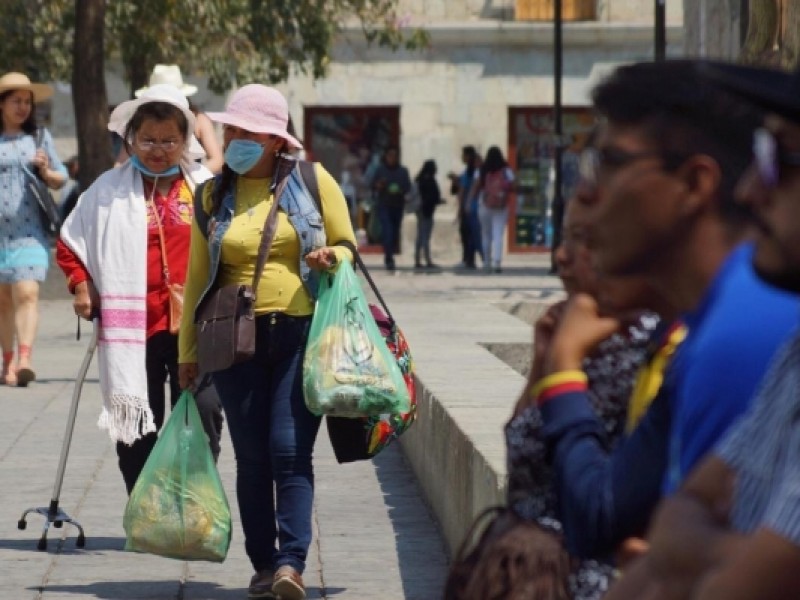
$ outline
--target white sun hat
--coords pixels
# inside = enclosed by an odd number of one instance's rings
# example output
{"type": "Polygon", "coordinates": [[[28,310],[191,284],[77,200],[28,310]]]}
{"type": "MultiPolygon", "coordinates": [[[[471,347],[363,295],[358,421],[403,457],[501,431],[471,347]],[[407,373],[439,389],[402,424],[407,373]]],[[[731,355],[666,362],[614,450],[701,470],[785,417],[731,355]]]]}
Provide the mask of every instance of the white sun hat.
{"type": "Polygon", "coordinates": [[[188,141],[184,155],[189,161],[206,156],[205,152],[194,134],[195,126],[195,116],[190,109],[186,96],[175,86],[168,84],[157,84],[146,89],[138,98],[120,103],[112,112],[109,119],[108,129],[124,138],[126,129],[131,119],[139,107],[145,104],[155,102],[163,102],[171,104],[180,109],[188,121],[188,141]]]}
{"type": "Polygon", "coordinates": [[[197,86],[190,84],[184,83],[181,72],[180,67],[174,64],[171,65],[157,64],[150,75],[148,86],[136,90],[134,94],[137,98],[152,86],[162,84],[169,84],[177,88],[187,97],[195,94],[198,90],[197,86]]]}

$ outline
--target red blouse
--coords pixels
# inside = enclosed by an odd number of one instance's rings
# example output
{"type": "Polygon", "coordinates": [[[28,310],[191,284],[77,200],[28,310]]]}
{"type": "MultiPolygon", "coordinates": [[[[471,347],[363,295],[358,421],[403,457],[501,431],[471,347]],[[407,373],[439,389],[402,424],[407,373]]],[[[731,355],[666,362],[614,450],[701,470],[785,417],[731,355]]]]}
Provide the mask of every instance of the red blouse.
{"type": "MultiPolygon", "coordinates": [[[[147,317],[147,338],[160,331],[169,329],[169,296],[163,273],[162,254],[157,221],[152,211],[154,204],[162,223],[167,256],[167,262],[172,283],[184,283],[188,261],[193,207],[192,192],[183,177],[179,177],[174,182],[167,195],[163,196],[156,190],[152,203],[147,205],[148,234],[147,251],[147,287],[146,291],[147,317]]],[[[70,292],[73,293],[76,285],[92,278],[79,258],[60,238],[56,244],[56,261],[67,277],[70,292]]],[[[145,194],[149,197],[153,187],[145,181],[145,194]]]]}

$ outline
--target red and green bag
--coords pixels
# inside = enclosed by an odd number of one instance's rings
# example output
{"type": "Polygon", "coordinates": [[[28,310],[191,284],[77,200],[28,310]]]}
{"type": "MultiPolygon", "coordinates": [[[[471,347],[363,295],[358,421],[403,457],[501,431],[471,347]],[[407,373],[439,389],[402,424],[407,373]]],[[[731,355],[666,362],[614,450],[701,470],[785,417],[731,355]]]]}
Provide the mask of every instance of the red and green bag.
{"type": "Polygon", "coordinates": [[[328,432],[338,463],[343,463],[371,459],[395,440],[409,428],[416,418],[417,399],[415,383],[413,375],[414,366],[407,340],[389,312],[384,301],[367,271],[358,253],[354,252],[355,261],[361,269],[383,308],[370,304],[369,308],[381,334],[390,352],[396,361],[408,390],[410,402],[408,412],[357,418],[334,417],[329,415],[326,419],[328,432]]]}

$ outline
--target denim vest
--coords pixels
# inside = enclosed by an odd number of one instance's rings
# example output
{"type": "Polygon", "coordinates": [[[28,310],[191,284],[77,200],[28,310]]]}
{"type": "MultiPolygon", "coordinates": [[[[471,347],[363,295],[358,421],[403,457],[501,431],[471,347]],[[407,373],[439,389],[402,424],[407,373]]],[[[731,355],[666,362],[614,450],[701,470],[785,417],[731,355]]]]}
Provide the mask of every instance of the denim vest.
{"type": "MultiPolygon", "coordinates": [[[[327,241],[322,216],[296,165],[285,178],[285,183],[278,199],[279,209],[283,210],[297,233],[300,244],[300,250],[298,270],[304,286],[312,299],[316,300],[321,274],[307,266],[304,257],[310,252],[325,246],[327,241]]],[[[206,233],[208,241],[210,260],[209,276],[205,288],[199,298],[198,307],[214,285],[219,268],[222,240],[230,225],[234,214],[235,204],[234,190],[232,185],[224,197],[219,211],[208,220],[206,233]]],[[[273,181],[270,189],[272,193],[276,192],[278,181],[277,176],[273,181]]],[[[213,181],[214,186],[218,185],[219,175],[213,181]]]]}

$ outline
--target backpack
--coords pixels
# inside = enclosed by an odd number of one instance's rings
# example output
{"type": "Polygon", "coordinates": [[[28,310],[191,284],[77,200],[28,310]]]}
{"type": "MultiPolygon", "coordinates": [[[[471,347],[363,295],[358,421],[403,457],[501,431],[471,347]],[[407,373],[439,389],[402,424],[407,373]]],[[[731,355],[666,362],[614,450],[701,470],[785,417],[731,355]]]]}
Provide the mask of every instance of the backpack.
{"type": "Polygon", "coordinates": [[[493,209],[502,209],[506,207],[510,195],[511,183],[506,176],[506,168],[502,168],[495,171],[486,173],[483,188],[483,200],[485,207],[493,209]]]}

